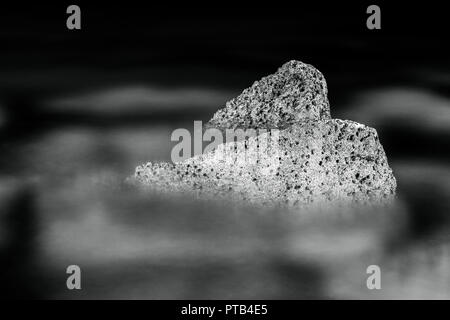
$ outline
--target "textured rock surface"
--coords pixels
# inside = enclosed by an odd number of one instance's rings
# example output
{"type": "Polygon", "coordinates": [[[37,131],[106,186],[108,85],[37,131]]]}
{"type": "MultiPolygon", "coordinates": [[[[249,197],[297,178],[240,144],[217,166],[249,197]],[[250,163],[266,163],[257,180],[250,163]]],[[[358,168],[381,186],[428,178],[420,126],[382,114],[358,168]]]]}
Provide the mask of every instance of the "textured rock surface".
{"type": "Polygon", "coordinates": [[[383,203],[392,199],[395,193],[396,182],[377,134],[376,130],[352,121],[331,119],[327,97],[326,84],[322,75],[311,66],[299,62],[291,61],[278,70],[274,75],[264,78],[245,91],[240,96],[228,103],[227,107],[216,113],[210,123],[220,128],[278,128],[241,141],[222,144],[215,150],[175,164],[164,163],[148,164],[137,167],[135,179],[152,189],[167,192],[193,193],[201,197],[228,197],[258,204],[277,204],[300,205],[328,201],[383,203]]]}
{"type": "Polygon", "coordinates": [[[201,194],[214,197],[232,194],[233,197],[261,204],[276,202],[292,204],[301,204],[321,200],[349,200],[361,202],[390,199],[394,193],[396,184],[375,130],[354,122],[333,119],[322,121],[306,121],[279,132],[279,136],[274,132],[271,137],[268,133],[239,142],[232,142],[220,145],[216,150],[176,164],[148,164],[137,169],[136,176],[139,180],[159,190],[186,192],[196,191],[201,194]]]}
{"type": "Polygon", "coordinates": [[[321,73],[311,65],[296,61],[287,62],[275,73],[255,82],[251,87],[246,89],[237,97],[226,103],[226,107],[217,111],[206,127],[221,128],[284,128],[301,120],[306,119],[322,120],[331,118],[329,104],[327,96],[328,91],[325,79],[321,73]]]}

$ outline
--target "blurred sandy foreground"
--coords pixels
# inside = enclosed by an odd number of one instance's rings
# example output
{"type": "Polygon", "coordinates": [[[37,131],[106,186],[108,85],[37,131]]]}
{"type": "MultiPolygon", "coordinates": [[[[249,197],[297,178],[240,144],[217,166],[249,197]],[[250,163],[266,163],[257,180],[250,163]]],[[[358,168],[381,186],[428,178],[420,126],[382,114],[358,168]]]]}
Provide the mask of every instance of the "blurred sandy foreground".
{"type": "MultiPolygon", "coordinates": [[[[408,200],[423,193],[421,188],[440,190],[440,199],[447,199],[430,210],[446,211],[449,205],[450,185],[450,170],[445,166],[434,163],[401,161],[391,163],[399,183],[399,202],[390,209],[363,211],[330,210],[322,212],[290,211],[279,208],[256,208],[221,202],[201,201],[180,197],[163,197],[134,189],[122,181],[133,172],[135,165],[148,160],[168,160],[158,156],[170,154],[170,129],[163,126],[156,128],[140,128],[117,130],[66,129],[48,133],[25,145],[17,151],[18,166],[25,168],[18,176],[1,176],[0,181],[0,205],[2,209],[0,219],[0,242],[2,257],[2,276],[7,288],[37,297],[77,299],[132,298],[158,299],[209,298],[301,299],[306,298],[408,299],[425,298],[450,299],[450,239],[447,224],[422,237],[414,237],[413,211],[418,208],[408,200]],[[82,272],[82,291],[66,290],[66,267],[72,264],[80,265],[82,272]],[[379,265],[382,271],[381,290],[368,290],[366,268],[372,264],[379,265]]],[[[423,203],[432,203],[430,199],[424,199],[423,203]]]]}

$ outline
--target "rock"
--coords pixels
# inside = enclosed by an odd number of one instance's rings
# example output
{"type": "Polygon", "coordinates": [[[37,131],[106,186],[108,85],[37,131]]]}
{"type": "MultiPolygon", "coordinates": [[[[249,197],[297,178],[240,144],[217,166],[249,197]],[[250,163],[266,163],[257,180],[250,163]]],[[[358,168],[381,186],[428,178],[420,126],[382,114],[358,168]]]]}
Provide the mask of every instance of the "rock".
{"type": "Polygon", "coordinates": [[[333,119],[321,121],[306,121],[281,131],[272,131],[244,141],[222,144],[214,151],[174,164],[148,164],[137,169],[136,178],[140,181],[157,189],[172,192],[191,192],[195,189],[198,194],[213,197],[229,196],[232,190],[232,197],[259,204],[277,203],[298,204],[309,203],[320,200],[348,200],[360,202],[377,202],[392,198],[396,185],[392,172],[388,165],[386,157],[375,130],[354,122],[333,119]]]}
{"type": "Polygon", "coordinates": [[[233,128],[285,128],[304,119],[322,120],[331,119],[329,103],[327,97],[328,91],[325,79],[321,73],[311,65],[294,60],[284,64],[276,73],[255,82],[251,87],[246,89],[237,97],[226,103],[226,107],[217,111],[206,126],[220,129],[233,128]]]}
{"type": "Polygon", "coordinates": [[[135,175],[136,180],[151,189],[164,192],[189,193],[206,198],[226,198],[264,205],[275,205],[284,204],[296,206],[327,202],[386,203],[394,199],[396,182],[375,129],[352,121],[331,119],[327,98],[326,83],[321,74],[311,66],[298,62],[292,61],[282,66],[274,75],[264,78],[227,104],[226,108],[219,110],[210,121],[209,126],[216,125],[220,128],[274,128],[269,130],[258,131],[259,135],[219,145],[215,150],[174,164],[164,163],[154,164],[150,163],[137,167],[135,175]]]}

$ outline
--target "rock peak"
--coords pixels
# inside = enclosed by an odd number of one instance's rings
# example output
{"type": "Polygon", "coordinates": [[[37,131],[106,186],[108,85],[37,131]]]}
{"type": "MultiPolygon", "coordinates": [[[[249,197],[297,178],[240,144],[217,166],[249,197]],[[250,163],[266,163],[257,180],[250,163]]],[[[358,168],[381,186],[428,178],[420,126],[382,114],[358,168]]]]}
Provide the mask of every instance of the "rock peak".
{"type": "Polygon", "coordinates": [[[284,128],[304,120],[324,120],[331,119],[329,103],[327,96],[328,92],[325,79],[321,72],[311,65],[295,60],[291,60],[280,67],[274,74],[264,77],[245,90],[237,97],[227,102],[225,107],[217,111],[206,126],[222,129],[227,128],[252,128],[256,129],[267,128],[284,128]]]}

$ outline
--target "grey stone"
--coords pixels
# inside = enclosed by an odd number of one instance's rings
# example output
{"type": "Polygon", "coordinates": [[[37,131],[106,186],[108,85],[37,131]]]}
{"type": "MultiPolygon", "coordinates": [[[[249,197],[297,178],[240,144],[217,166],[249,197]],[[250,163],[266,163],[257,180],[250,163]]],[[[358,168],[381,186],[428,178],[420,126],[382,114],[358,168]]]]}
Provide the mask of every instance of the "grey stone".
{"type": "Polygon", "coordinates": [[[188,193],[204,198],[224,198],[264,205],[308,205],[312,203],[349,203],[388,203],[395,197],[396,182],[375,129],[350,121],[330,118],[325,81],[319,72],[312,67],[299,62],[291,61],[283,66],[275,75],[267,77],[255,84],[217,113],[210,122],[222,128],[249,128],[255,125],[276,128],[246,139],[222,144],[212,151],[175,164],[163,163],[149,163],[136,169],[135,180],[150,189],[163,192],[188,193]],[[269,95],[264,98],[264,93],[277,86],[278,81],[283,94],[269,95]],[[306,83],[306,89],[311,95],[302,96],[302,86],[306,83]],[[288,110],[281,115],[275,113],[281,110],[288,110]],[[254,113],[252,107],[263,111],[254,113]],[[289,93],[294,97],[289,99],[289,93]]]}
{"type": "Polygon", "coordinates": [[[221,129],[232,128],[285,128],[303,119],[323,120],[331,118],[329,104],[327,96],[328,92],[324,76],[311,65],[294,60],[284,64],[276,73],[263,78],[245,90],[237,97],[226,103],[226,107],[217,111],[206,126],[221,129]]]}
{"type": "Polygon", "coordinates": [[[279,132],[274,131],[250,138],[246,141],[232,142],[220,145],[216,150],[175,164],[148,164],[137,168],[135,178],[154,189],[174,192],[189,193],[193,191],[199,196],[214,197],[224,196],[257,204],[282,203],[295,205],[330,200],[365,202],[378,202],[392,199],[396,185],[395,179],[388,165],[386,157],[375,130],[355,122],[333,119],[321,121],[308,120],[279,132]]]}

